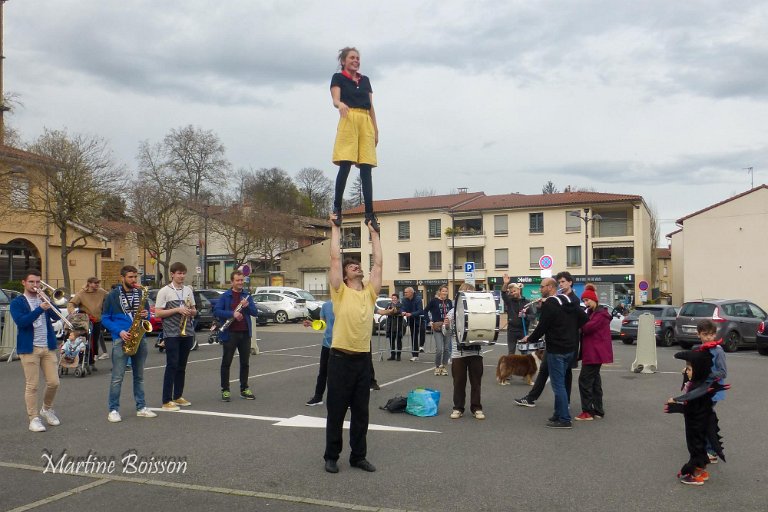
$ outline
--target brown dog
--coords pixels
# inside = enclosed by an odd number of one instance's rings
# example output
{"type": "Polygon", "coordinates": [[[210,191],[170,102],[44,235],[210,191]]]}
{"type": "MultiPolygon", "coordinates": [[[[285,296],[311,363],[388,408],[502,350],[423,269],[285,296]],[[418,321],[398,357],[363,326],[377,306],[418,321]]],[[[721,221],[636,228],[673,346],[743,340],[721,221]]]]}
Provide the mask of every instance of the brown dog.
{"type": "Polygon", "coordinates": [[[507,379],[511,376],[519,376],[525,378],[525,382],[529,385],[534,385],[533,377],[537,372],[546,352],[542,349],[539,349],[528,355],[505,355],[500,357],[497,365],[496,374],[497,382],[502,385],[509,385],[507,379]]]}

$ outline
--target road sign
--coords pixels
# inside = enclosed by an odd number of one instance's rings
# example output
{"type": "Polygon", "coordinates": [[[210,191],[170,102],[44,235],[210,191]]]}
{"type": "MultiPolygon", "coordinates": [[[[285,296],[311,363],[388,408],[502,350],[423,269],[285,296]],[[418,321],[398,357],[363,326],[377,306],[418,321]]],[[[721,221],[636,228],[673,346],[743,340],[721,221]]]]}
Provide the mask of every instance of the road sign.
{"type": "Polygon", "coordinates": [[[539,260],[539,263],[540,269],[544,270],[551,269],[553,265],[553,260],[552,256],[548,255],[544,254],[546,255],[541,256],[539,260]]]}
{"type": "Polygon", "coordinates": [[[202,268],[201,266],[197,266],[196,269],[196,274],[201,274],[202,272],[202,268]]]}
{"type": "Polygon", "coordinates": [[[649,286],[648,282],[644,280],[643,280],[639,282],[638,286],[641,291],[645,291],[648,290],[649,286]]]}
{"type": "Polygon", "coordinates": [[[469,261],[464,263],[464,269],[465,273],[473,273],[475,269],[475,263],[473,262],[469,262],[469,261]]]}
{"type": "Polygon", "coordinates": [[[248,277],[249,276],[251,272],[251,268],[248,264],[244,264],[243,266],[242,264],[241,270],[244,276],[248,277]]]}
{"type": "Polygon", "coordinates": [[[644,303],[648,301],[648,292],[645,290],[641,290],[639,296],[640,299],[642,303],[644,303]]]}

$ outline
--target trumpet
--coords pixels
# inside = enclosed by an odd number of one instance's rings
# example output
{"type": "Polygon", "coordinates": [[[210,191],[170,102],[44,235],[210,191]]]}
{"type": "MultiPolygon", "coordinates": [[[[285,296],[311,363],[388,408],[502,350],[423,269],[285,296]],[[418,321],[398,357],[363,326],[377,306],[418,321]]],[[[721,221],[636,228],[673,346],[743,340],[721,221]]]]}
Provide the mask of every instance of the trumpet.
{"type": "MultiPolygon", "coordinates": [[[[65,326],[71,330],[75,329],[74,328],[73,324],[64,316],[52,302],[50,298],[46,295],[44,291],[39,288],[34,288],[35,292],[40,296],[40,298],[50,306],[52,311],[59,317],[65,326]]],[[[41,285],[42,284],[49,288],[51,287],[41,281],[41,285]]]]}
{"type": "Polygon", "coordinates": [[[59,307],[65,306],[69,301],[66,297],[66,292],[64,288],[59,288],[55,289],[50,285],[43,281],[39,281],[43,288],[49,290],[51,294],[50,298],[55,305],[59,307]]]}
{"type": "MultiPolygon", "coordinates": [[[[234,316],[229,318],[224,322],[224,323],[219,329],[220,333],[226,331],[229,327],[235,320],[234,316]]],[[[233,314],[239,312],[243,309],[243,306],[241,302],[235,309],[234,308],[233,314]]],[[[247,298],[248,296],[247,295],[242,298],[247,298]]]]}
{"type": "MultiPolygon", "coordinates": [[[[189,316],[184,316],[184,317],[181,323],[181,328],[180,335],[182,336],[186,336],[186,328],[189,316]]],[[[184,303],[185,307],[188,308],[191,306],[191,302],[189,297],[185,298],[184,303]]]]}

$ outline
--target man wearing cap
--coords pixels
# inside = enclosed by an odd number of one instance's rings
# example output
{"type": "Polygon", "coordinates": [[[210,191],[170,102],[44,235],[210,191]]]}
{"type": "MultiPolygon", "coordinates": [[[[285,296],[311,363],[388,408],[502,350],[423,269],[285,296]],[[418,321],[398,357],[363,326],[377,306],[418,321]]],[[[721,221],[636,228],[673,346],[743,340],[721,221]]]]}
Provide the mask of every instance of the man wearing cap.
{"type": "Polygon", "coordinates": [[[92,331],[91,331],[89,364],[93,367],[95,358],[98,354],[100,345],[102,354],[97,358],[106,360],[109,356],[102,334],[102,325],[101,320],[103,304],[108,292],[100,287],[100,279],[97,277],[89,277],[84,287],[71,298],[67,306],[69,314],[73,314],[78,307],[82,313],[87,313],[92,324],[92,331]]]}
{"type": "Polygon", "coordinates": [[[510,279],[509,274],[503,274],[502,299],[504,303],[508,318],[507,334],[508,354],[515,354],[516,350],[517,342],[525,336],[531,324],[535,317],[531,308],[525,310],[525,306],[530,302],[522,295],[523,283],[510,283],[510,279]]]}

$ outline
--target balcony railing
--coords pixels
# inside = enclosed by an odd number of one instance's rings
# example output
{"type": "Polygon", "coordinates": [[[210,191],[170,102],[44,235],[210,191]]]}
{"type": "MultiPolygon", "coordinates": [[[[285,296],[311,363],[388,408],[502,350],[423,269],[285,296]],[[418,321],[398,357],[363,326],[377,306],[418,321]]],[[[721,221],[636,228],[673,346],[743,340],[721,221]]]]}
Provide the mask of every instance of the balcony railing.
{"type": "Polygon", "coordinates": [[[357,248],[357,249],[361,248],[361,242],[358,238],[353,240],[345,240],[341,242],[342,249],[357,248]]]}
{"type": "Polygon", "coordinates": [[[634,265],[634,258],[609,258],[607,259],[594,259],[591,264],[594,266],[619,266],[634,265]]]}

